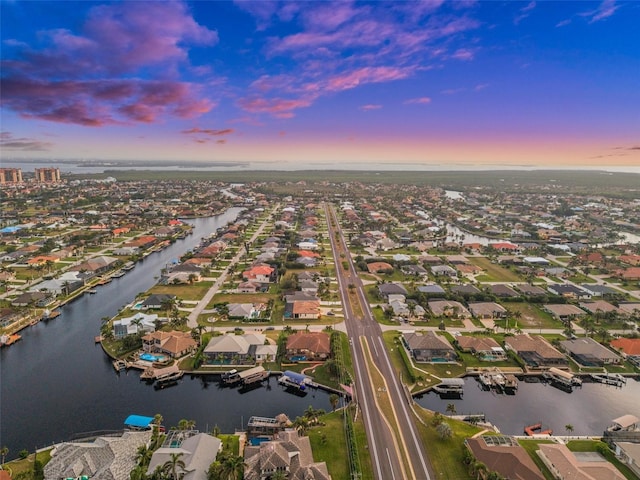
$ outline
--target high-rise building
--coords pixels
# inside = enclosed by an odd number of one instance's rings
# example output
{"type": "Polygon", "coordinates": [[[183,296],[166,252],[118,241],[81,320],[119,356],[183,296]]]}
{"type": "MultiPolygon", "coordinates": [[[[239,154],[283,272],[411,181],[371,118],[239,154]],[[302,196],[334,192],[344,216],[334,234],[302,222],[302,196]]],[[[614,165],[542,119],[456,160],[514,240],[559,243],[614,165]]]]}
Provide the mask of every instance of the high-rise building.
{"type": "Polygon", "coordinates": [[[59,168],[50,167],[48,168],[35,168],[35,178],[36,182],[41,183],[53,183],[60,182],[61,178],[59,168]]]}
{"type": "Polygon", "coordinates": [[[17,168],[0,168],[0,184],[4,185],[7,184],[15,184],[23,182],[21,169],[17,168]]]}

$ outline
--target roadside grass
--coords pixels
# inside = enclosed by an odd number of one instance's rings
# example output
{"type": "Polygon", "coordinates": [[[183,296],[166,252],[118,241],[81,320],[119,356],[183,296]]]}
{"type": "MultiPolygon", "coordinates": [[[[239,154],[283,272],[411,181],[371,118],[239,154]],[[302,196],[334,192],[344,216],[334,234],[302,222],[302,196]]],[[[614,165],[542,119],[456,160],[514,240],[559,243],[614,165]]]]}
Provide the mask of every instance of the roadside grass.
{"type": "Polygon", "coordinates": [[[518,282],[522,281],[521,276],[510,270],[494,263],[486,257],[468,257],[471,263],[483,269],[485,273],[475,278],[481,282],[518,282]],[[482,280],[478,279],[482,277],[482,280]]]}
{"type": "Polygon", "coordinates": [[[434,412],[424,409],[418,405],[414,405],[416,413],[421,421],[416,422],[423,445],[428,445],[428,456],[437,479],[448,480],[466,480],[474,478],[469,475],[468,469],[464,462],[464,440],[483,430],[481,428],[459,421],[443,417],[443,420],[452,428],[452,437],[443,440],[432,425],[435,416],[434,412]]]}
{"type": "MultiPolygon", "coordinates": [[[[5,470],[11,470],[11,478],[16,478],[22,474],[30,475],[33,471],[33,465],[36,457],[35,454],[30,454],[26,459],[19,459],[7,462],[4,465],[5,470]]],[[[43,467],[50,461],[52,448],[45,450],[37,453],[37,459],[42,463],[43,467]]]]}
{"type": "Polygon", "coordinates": [[[336,411],[322,416],[320,419],[321,425],[309,429],[308,434],[310,440],[313,453],[314,461],[321,462],[325,462],[328,470],[333,479],[349,479],[350,473],[348,456],[344,453],[348,451],[345,435],[344,420],[342,411],[336,411]]]}
{"type": "Polygon", "coordinates": [[[175,295],[178,299],[194,301],[200,300],[211,287],[214,282],[206,281],[198,282],[191,285],[156,285],[149,289],[147,293],[154,294],[166,294],[175,295]]]}
{"type": "Polygon", "coordinates": [[[401,437],[397,420],[390,396],[387,389],[387,385],[381,373],[377,368],[372,358],[368,343],[361,339],[362,345],[370,381],[374,392],[377,392],[375,402],[378,408],[381,412],[390,426],[397,443],[397,447],[400,451],[401,459],[404,470],[408,475],[411,470],[411,462],[407,457],[407,453],[400,441],[401,437]]]}
{"type": "Polygon", "coordinates": [[[518,442],[527,452],[531,458],[541,471],[543,474],[546,480],[554,480],[555,478],[538,455],[536,452],[538,449],[538,445],[543,444],[551,444],[556,443],[551,440],[527,440],[519,439],[518,442]]]}

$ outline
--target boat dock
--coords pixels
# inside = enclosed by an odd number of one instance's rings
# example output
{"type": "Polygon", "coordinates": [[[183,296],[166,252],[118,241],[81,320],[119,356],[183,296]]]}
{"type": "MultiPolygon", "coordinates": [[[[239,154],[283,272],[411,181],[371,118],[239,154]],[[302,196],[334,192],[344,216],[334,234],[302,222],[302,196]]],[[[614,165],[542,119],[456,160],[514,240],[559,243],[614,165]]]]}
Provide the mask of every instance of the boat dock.
{"type": "Polygon", "coordinates": [[[171,366],[157,369],[153,367],[150,367],[144,370],[140,376],[140,379],[153,381],[168,377],[178,372],[183,373],[176,364],[171,366]]]}
{"type": "Polygon", "coordinates": [[[463,393],[464,383],[464,379],[460,378],[445,378],[441,379],[441,383],[433,387],[433,391],[437,392],[438,394],[451,395],[457,395],[461,396],[463,393]]]}
{"type": "Polygon", "coordinates": [[[555,367],[551,367],[548,371],[543,372],[542,376],[552,385],[566,391],[571,392],[575,386],[582,386],[582,380],[570,372],[559,369],[555,367]]]}
{"type": "Polygon", "coordinates": [[[233,370],[222,374],[222,383],[229,385],[237,384],[248,385],[253,384],[257,382],[261,382],[269,376],[269,372],[265,370],[263,366],[257,366],[243,371],[233,370]]]}
{"type": "Polygon", "coordinates": [[[524,427],[524,433],[528,436],[542,435],[546,435],[550,436],[553,434],[553,430],[550,429],[542,430],[542,423],[538,423],[524,427]]]}
{"type": "Polygon", "coordinates": [[[278,380],[278,383],[285,386],[295,388],[304,391],[308,387],[318,387],[318,385],[312,381],[312,379],[306,375],[295,372],[290,371],[286,370],[281,376],[278,380]]]}
{"type": "Polygon", "coordinates": [[[10,335],[4,335],[0,336],[0,347],[9,346],[15,343],[21,339],[22,337],[18,334],[12,334],[10,335]]]}
{"type": "Polygon", "coordinates": [[[518,381],[514,374],[504,374],[499,368],[494,368],[493,370],[480,373],[478,379],[483,389],[488,390],[493,389],[500,393],[515,393],[518,387],[518,381]]]}
{"type": "Polygon", "coordinates": [[[126,369],[128,366],[127,362],[123,360],[117,359],[112,362],[115,370],[119,372],[126,369]]]}
{"type": "Polygon", "coordinates": [[[590,374],[590,378],[595,382],[602,383],[608,385],[612,385],[617,387],[621,387],[626,384],[626,378],[620,374],[614,373],[603,373],[601,374],[590,374]]]}

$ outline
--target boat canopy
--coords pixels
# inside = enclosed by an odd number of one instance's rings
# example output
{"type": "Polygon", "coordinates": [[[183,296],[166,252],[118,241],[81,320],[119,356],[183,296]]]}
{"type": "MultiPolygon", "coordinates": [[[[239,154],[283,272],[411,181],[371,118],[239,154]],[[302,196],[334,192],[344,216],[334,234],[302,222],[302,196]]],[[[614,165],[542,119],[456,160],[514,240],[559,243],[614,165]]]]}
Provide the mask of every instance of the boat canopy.
{"type": "Polygon", "coordinates": [[[302,374],[288,370],[284,372],[284,376],[285,376],[293,382],[298,384],[301,385],[309,381],[309,377],[303,374],[302,374]]]}
{"type": "Polygon", "coordinates": [[[154,418],[145,416],[137,415],[129,415],[124,423],[126,427],[141,428],[148,428],[151,423],[153,422],[154,418]]]}

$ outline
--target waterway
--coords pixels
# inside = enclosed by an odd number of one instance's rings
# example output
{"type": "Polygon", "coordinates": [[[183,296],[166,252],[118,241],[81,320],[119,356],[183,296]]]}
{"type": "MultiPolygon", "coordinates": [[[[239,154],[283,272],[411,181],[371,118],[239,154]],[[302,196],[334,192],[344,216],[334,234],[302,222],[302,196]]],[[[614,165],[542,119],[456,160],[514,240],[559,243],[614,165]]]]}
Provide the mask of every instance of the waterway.
{"type": "Polygon", "coordinates": [[[196,426],[204,430],[217,424],[223,432],[231,432],[242,427],[251,415],[272,416],[285,412],[292,420],[310,405],[330,411],[331,407],[326,392],[313,390],[303,398],[284,391],[274,378],[262,387],[246,393],[230,388],[221,389],[213,378],[207,382],[201,378],[185,376],[178,385],[159,391],[139,380],[139,371],[117,374],[99,345],[94,344],[94,338],[99,332],[102,317],[115,315],[119,308],[131,302],[137,293],[144,291],[154,285],[162,267],[198,244],[200,240],[236,218],[241,209],[233,207],[223,214],[209,218],[189,220],[194,226],[194,233],[161,251],[150,255],[124,276],[98,288],[98,293],[84,296],[63,307],[61,316],[48,322],[41,322],[22,331],[22,340],[9,348],[0,349],[0,445],[10,448],[8,459],[15,458],[21,449],[31,450],[69,439],[80,433],[121,429],[128,414],[153,415],[160,412],[168,426],[176,425],[180,419],[196,420],[196,426]]]}
{"type": "Polygon", "coordinates": [[[627,384],[621,388],[595,383],[585,383],[570,394],[545,383],[527,383],[520,381],[517,393],[513,395],[498,394],[492,391],[483,391],[476,379],[468,376],[465,380],[464,393],[461,399],[441,398],[436,392],[430,392],[415,399],[423,407],[446,414],[448,404],[454,404],[457,415],[476,414],[482,413],[486,415],[486,420],[499,428],[502,433],[512,435],[522,435],[525,426],[539,423],[543,424],[544,429],[550,428],[558,435],[568,434],[564,426],[570,424],[574,427],[572,435],[601,435],[614,419],[626,414],[632,414],[640,418],[640,382],[629,378],[627,384]]]}

